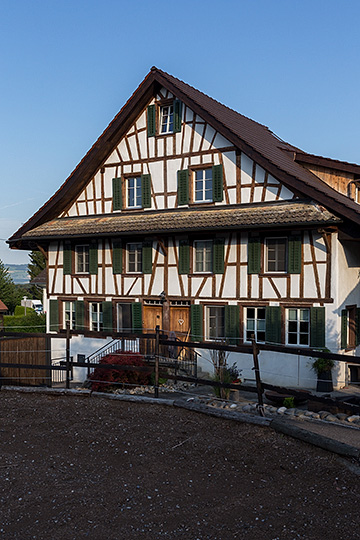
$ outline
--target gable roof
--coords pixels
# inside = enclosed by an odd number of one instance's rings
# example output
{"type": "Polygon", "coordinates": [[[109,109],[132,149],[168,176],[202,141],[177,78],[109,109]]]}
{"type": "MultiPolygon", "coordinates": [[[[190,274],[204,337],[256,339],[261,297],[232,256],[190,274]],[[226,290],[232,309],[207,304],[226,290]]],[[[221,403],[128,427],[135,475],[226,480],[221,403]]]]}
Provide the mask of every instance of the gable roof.
{"type": "Polygon", "coordinates": [[[161,87],[165,87],[237,147],[278,179],[294,190],[322,204],[339,216],[360,225],[360,215],[359,206],[352,200],[338,192],[295,161],[297,148],[281,140],[266,127],[240,114],[180,80],[158,69],[154,66],[136,90],[60,188],[8,241],[11,246],[22,247],[18,242],[27,231],[57,217],[63,210],[67,208],[105,161],[149,101],[161,87]]]}

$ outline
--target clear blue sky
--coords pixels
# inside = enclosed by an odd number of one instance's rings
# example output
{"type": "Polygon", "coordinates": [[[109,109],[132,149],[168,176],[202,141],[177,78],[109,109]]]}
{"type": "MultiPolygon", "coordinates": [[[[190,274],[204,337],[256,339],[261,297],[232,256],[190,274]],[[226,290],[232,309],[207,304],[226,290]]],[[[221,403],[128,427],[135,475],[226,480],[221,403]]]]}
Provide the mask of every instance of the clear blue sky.
{"type": "MultiPolygon", "coordinates": [[[[360,71],[360,1],[353,0],[225,0],[221,3],[213,0],[157,1],[89,0],[1,0],[0,5],[0,161],[1,165],[0,238],[6,239],[54,194],[154,64],[245,115],[267,126],[283,139],[309,152],[360,164],[360,107],[359,103],[360,71]]],[[[28,252],[12,251],[0,240],[0,259],[7,263],[28,263],[28,252]]]]}

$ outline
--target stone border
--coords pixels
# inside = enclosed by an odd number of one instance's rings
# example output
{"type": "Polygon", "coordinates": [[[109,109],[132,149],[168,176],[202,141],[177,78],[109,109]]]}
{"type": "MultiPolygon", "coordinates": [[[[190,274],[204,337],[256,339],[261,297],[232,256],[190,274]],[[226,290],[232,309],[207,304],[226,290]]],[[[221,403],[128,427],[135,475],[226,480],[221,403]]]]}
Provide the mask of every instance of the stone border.
{"type": "MultiPolygon", "coordinates": [[[[252,413],[257,411],[258,405],[253,402],[242,406],[242,411],[236,410],[240,403],[217,402],[213,399],[202,399],[198,397],[193,397],[186,399],[169,399],[148,397],[141,395],[99,393],[84,389],[60,389],[37,387],[22,387],[2,386],[1,390],[26,393],[36,393],[48,395],[68,395],[80,397],[87,397],[150,404],[173,406],[215,417],[271,428],[278,432],[285,434],[342,456],[360,459],[360,449],[333,439],[312,432],[291,424],[290,419],[286,420],[285,415],[297,420],[306,415],[287,414],[274,407],[265,404],[265,410],[268,415],[278,414],[276,418],[256,416],[252,413]],[[269,409],[275,409],[275,413],[269,409]]],[[[360,429],[340,420],[337,425],[355,429],[360,429]]],[[[315,417],[306,419],[321,421],[321,412],[315,417]]],[[[308,411],[298,410],[303,413],[308,411]]]]}

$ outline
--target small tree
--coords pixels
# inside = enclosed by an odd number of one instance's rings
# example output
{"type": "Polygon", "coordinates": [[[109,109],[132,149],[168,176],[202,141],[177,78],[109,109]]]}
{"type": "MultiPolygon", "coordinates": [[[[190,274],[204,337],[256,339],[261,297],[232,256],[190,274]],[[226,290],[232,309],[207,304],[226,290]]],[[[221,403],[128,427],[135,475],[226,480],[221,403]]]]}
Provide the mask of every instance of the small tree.
{"type": "Polygon", "coordinates": [[[14,311],[16,305],[20,302],[20,298],[15,285],[10,275],[9,270],[5,267],[4,263],[0,260],[0,298],[4,303],[7,307],[10,312],[14,311]]]}

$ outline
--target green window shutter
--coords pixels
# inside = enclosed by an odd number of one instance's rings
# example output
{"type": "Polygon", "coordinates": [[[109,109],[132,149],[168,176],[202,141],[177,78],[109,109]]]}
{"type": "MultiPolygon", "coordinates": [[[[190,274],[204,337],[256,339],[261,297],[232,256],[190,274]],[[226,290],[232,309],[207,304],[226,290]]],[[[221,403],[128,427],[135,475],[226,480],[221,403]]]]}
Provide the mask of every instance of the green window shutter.
{"type": "Polygon", "coordinates": [[[226,339],[230,344],[237,345],[239,344],[240,332],[240,323],[239,310],[239,306],[235,305],[226,305],[225,308],[225,335],[226,339]]]}
{"type": "Polygon", "coordinates": [[[147,107],[147,131],[148,137],[151,137],[156,135],[156,110],[155,105],[151,105],[147,107]]]}
{"type": "Polygon", "coordinates": [[[123,178],[120,177],[112,179],[113,195],[113,210],[121,210],[122,208],[122,179],[123,178]]]}
{"type": "Polygon", "coordinates": [[[112,302],[110,301],[106,301],[102,302],[103,324],[103,330],[108,332],[112,332],[113,330],[113,319],[112,302]]]}
{"type": "Polygon", "coordinates": [[[98,272],[98,244],[96,240],[90,243],[89,250],[89,273],[92,274],[97,274],[98,272]]]}
{"type": "Polygon", "coordinates": [[[142,332],[142,304],[139,302],[135,302],[131,304],[132,308],[131,310],[132,318],[132,327],[134,332],[142,332]]]}
{"type": "Polygon", "coordinates": [[[213,190],[213,201],[216,202],[222,202],[223,200],[223,167],[220,163],[220,165],[216,165],[212,167],[213,190]]]}
{"type": "Polygon", "coordinates": [[[360,308],[356,308],[356,313],[355,318],[356,316],[355,322],[356,340],[356,346],[360,345],[360,308]]]}
{"type": "Polygon", "coordinates": [[[224,248],[225,240],[222,238],[215,238],[213,242],[213,273],[218,274],[223,274],[224,272],[224,248]]]}
{"type": "Polygon", "coordinates": [[[144,174],[142,176],[141,174],[141,179],[142,201],[142,207],[145,208],[151,208],[151,175],[149,174],[144,174]]]}
{"type": "Polygon", "coordinates": [[[189,274],[190,272],[190,248],[188,239],[184,239],[179,241],[179,274],[189,274]]]}
{"type": "Polygon", "coordinates": [[[112,262],[113,270],[113,274],[121,274],[122,272],[122,245],[121,241],[114,241],[112,242],[113,250],[113,258],[112,262]]]}
{"type": "Polygon", "coordinates": [[[49,315],[50,331],[56,331],[56,333],[59,329],[59,305],[58,300],[50,300],[49,303],[49,309],[50,313],[49,315]]]}
{"type": "Polygon", "coordinates": [[[203,305],[193,304],[191,307],[191,337],[192,341],[203,341],[203,305]]]}
{"type": "Polygon", "coordinates": [[[325,307],[310,307],[310,346],[313,348],[321,348],[325,347],[325,307]]]}
{"type": "Polygon", "coordinates": [[[173,106],[174,114],[174,120],[173,129],[174,133],[182,132],[181,131],[182,111],[182,102],[179,100],[174,100],[173,106]]]}
{"type": "Polygon", "coordinates": [[[189,173],[188,169],[184,169],[186,170],[179,170],[177,174],[178,178],[178,205],[187,205],[189,202],[189,173]]]}
{"type": "Polygon", "coordinates": [[[341,309],[341,347],[342,349],[346,349],[348,344],[347,340],[348,332],[348,313],[347,309],[343,309],[342,311],[341,309]]]}
{"type": "Polygon", "coordinates": [[[280,306],[266,306],[266,325],[265,338],[266,342],[276,344],[281,344],[281,310],[280,306]]]}
{"type": "Polygon", "coordinates": [[[152,242],[150,241],[148,242],[143,242],[142,251],[142,272],[145,274],[151,274],[152,272],[152,242]]]}
{"type": "Polygon", "coordinates": [[[259,237],[249,237],[248,242],[248,274],[259,274],[261,270],[261,243],[259,237]]]}
{"type": "Polygon", "coordinates": [[[81,331],[85,330],[85,308],[84,301],[77,300],[76,302],[75,300],[75,324],[76,330],[81,331]]]}
{"type": "Polygon", "coordinates": [[[72,272],[72,249],[71,244],[69,241],[65,241],[63,247],[63,274],[66,275],[70,275],[72,272]]]}
{"type": "Polygon", "coordinates": [[[301,274],[301,235],[290,235],[288,241],[288,273],[293,274],[301,274]]]}

